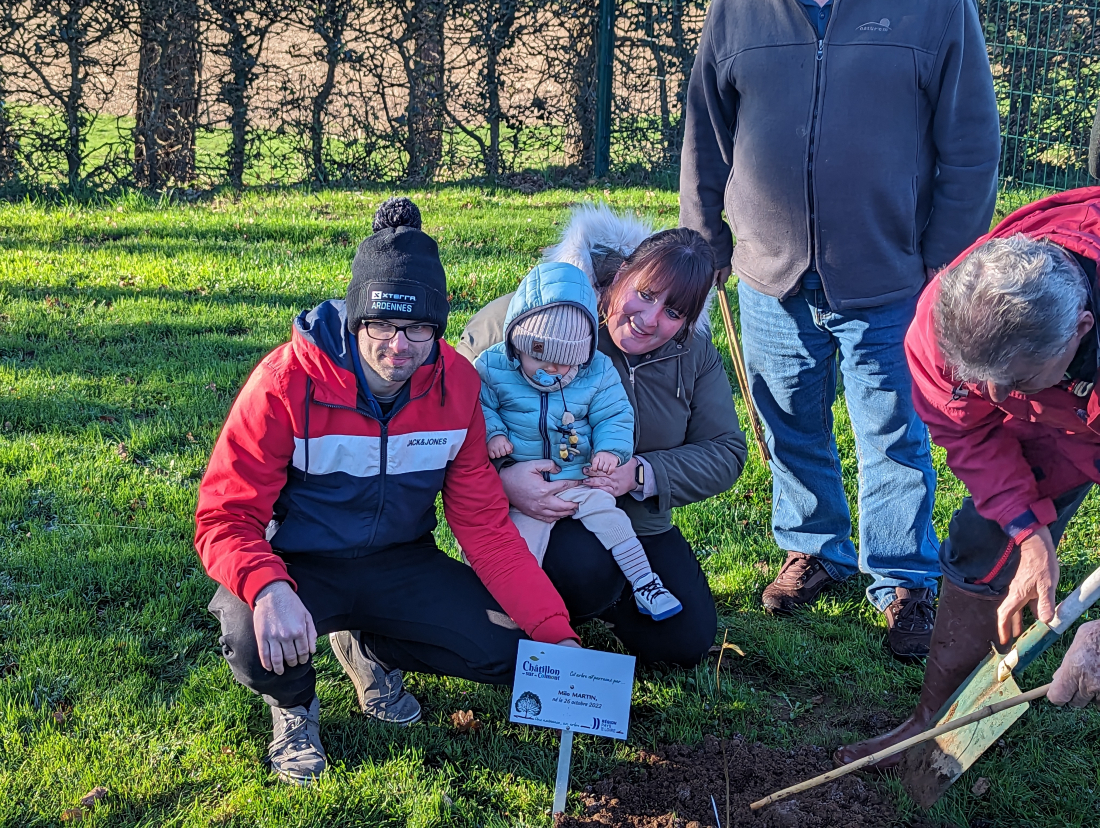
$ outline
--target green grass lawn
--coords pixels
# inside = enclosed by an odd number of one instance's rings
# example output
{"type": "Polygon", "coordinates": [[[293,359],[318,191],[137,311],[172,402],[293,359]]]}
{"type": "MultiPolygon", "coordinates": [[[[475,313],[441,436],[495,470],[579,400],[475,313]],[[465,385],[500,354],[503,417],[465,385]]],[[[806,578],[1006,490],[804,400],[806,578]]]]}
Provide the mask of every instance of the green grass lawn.
{"type": "MultiPolygon", "coordinates": [[[[204,608],[214,590],[191,547],[196,489],[232,397],[262,354],[287,339],[294,314],[324,299],[343,296],[355,248],[387,190],[360,192],[250,194],[187,205],[160,205],[136,196],[97,205],[19,203],[0,206],[0,825],[52,826],[94,786],[107,786],[110,795],[84,822],[96,825],[549,826],[556,738],[552,732],[507,723],[507,690],[412,674],[407,683],[424,705],[424,722],[406,730],[370,724],[357,714],[353,689],[323,642],[318,658],[323,735],[333,767],[312,790],[279,786],[261,766],[271,722],[260,700],[235,683],[219,654],[215,624],[204,608]],[[455,734],[449,714],[472,708],[485,726],[472,736],[455,734]]],[[[700,741],[706,733],[741,733],[772,746],[833,745],[873,733],[903,717],[915,701],[923,670],[892,661],[883,647],[885,621],[864,601],[859,578],[793,619],[767,617],[758,596],[783,559],[769,533],[770,483],[753,448],[745,474],[732,490],[676,514],[711,580],[723,628],[746,655],[726,659],[719,693],[712,663],[691,671],[638,670],[629,742],[578,737],[574,755],[574,789],[660,743],[700,741]]],[[[1100,807],[1100,713],[1054,709],[1040,701],[937,807],[934,817],[963,826],[1096,826],[1100,807]],[[970,793],[979,775],[993,783],[984,797],[970,793]]],[[[598,197],[670,224],[677,218],[676,193],[663,191],[547,192],[532,197],[456,187],[415,192],[427,229],[439,242],[453,293],[449,340],[480,305],[514,286],[565,222],[570,203],[598,197]]],[[[1092,497],[1063,541],[1063,592],[1099,562],[1100,510],[1092,497]]],[[[941,483],[935,521],[941,534],[964,492],[936,453],[941,483]]],[[[845,408],[836,406],[841,458],[854,503],[857,462],[845,408]]],[[[1024,689],[1046,682],[1064,651],[1063,644],[1029,669],[1024,689]]],[[[917,814],[896,783],[886,783],[904,818],[917,814]]],[[[587,643],[610,647],[607,634],[586,626],[587,643]]],[[[439,537],[453,551],[453,541],[443,525],[439,537]]]]}

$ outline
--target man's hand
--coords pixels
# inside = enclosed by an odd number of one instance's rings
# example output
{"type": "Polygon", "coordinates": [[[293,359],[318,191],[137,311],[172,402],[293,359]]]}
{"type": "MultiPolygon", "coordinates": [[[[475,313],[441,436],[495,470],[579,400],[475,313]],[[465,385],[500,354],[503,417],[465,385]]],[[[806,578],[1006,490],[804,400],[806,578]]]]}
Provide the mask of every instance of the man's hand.
{"type": "Polygon", "coordinates": [[[576,640],[572,639],[565,639],[558,642],[556,646],[563,646],[577,648],[582,648],[580,644],[576,640]]]}
{"type": "Polygon", "coordinates": [[[1072,707],[1083,708],[1093,701],[1100,706],[1100,620],[1082,624],[1077,631],[1074,640],[1054,676],[1046,698],[1053,704],[1059,706],[1069,703],[1072,707]]]}
{"type": "Polygon", "coordinates": [[[1006,596],[998,610],[998,634],[1001,645],[1006,645],[1023,632],[1022,609],[1029,605],[1035,618],[1045,623],[1053,618],[1055,607],[1055,590],[1059,580],[1060,571],[1054,543],[1048,527],[1044,526],[1020,543],[1020,564],[1006,596]]]}
{"type": "Polygon", "coordinates": [[[628,462],[614,469],[610,474],[605,475],[595,474],[587,468],[583,470],[588,479],[584,481],[584,485],[594,488],[602,489],[617,497],[632,491],[638,488],[635,477],[635,469],[639,462],[636,457],[632,457],[628,462]]]}
{"type": "Polygon", "coordinates": [[[577,485],[576,480],[562,480],[547,482],[542,476],[543,472],[555,473],[561,470],[552,460],[533,460],[517,463],[500,471],[501,482],[510,505],[524,514],[547,523],[553,523],[562,518],[571,517],[578,508],[578,504],[563,500],[556,495],[577,485]]]}
{"type": "Polygon", "coordinates": [[[619,463],[618,458],[610,452],[602,451],[593,454],[591,458],[590,465],[584,471],[586,475],[593,476],[605,476],[609,475],[618,467],[619,463]]]}
{"type": "Polygon", "coordinates": [[[714,276],[716,286],[720,289],[724,289],[727,282],[732,272],[732,267],[728,265],[715,271],[714,276]]]}
{"type": "Polygon", "coordinates": [[[256,599],[253,614],[254,630],[261,663],[266,670],[282,675],[286,666],[294,666],[307,663],[311,654],[316,652],[317,633],[311,615],[288,582],[276,581],[262,589],[256,599]]]}
{"type": "Polygon", "coordinates": [[[487,449],[490,459],[499,459],[509,455],[514,451],[514,446],[504,434],[497,434],[488,441],[487,445],[487,449]]]}

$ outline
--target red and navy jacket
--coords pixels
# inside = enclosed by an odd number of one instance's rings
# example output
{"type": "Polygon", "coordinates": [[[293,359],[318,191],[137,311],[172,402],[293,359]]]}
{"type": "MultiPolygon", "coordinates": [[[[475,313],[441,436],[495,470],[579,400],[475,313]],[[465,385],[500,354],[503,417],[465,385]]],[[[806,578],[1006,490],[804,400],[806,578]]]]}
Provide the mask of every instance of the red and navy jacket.
{"type": "MultiPolygon", "coordinates": [[[[936,343],[934,308],[941,284],[937,275],[924,291],[904,343],[913,380],[914,405],[934,440],[946,450],[948,466],[968,488],[979,514],[998,523],[1017,543],[1057,518],[1052,499],[1088,481],[1100,483],[1100,398],[1096,365],[1084,369],[1084,375],[1028,396],[1014,391],[999,404],[986,397],[984,386],[955,380],[936,343]]],[[[1019,233],[1052,241],[1074,256],[1088,277],[1093,312],[1100,323],[1096,264],[1100,259],[1100,186],[1059,193],[1024,207],[1011,214],[952,263],[953,268],[977,246],[993,238],[1005,238],[1019,233]]]]}
{"type": "Polygon", "coordinates": [[[345,302],[331,299],[295,319],[291,341],[268,354],[253,371],[230,410],[199,490],[195,546],[208,574],[251,607],[262,588],[279,579],[293,583],[279,552],[347,559],[366,556],[385,548],[414,541],[436,528],[435,498],[441,491],[446,519],[474,571],[503,608],[533,639],[552,643],[575,637],[563,602],[508,517],[508,502],[487,454],[485,425],[479,401],[480,380],[473,366],[440,340],[426,363],[416,371],[385,420],[358,391],[353,340],[347,335],[345,302]]]}

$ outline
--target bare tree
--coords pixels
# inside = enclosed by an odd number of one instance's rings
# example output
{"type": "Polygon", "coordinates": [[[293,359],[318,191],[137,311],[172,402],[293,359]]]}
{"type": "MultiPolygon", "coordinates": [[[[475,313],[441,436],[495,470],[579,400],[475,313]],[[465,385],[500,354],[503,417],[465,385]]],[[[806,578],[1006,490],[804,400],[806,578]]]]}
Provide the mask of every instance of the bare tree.
{"type": "Polygon", "coordinates": [[[250,93],[255,82],[265,68],[260,61],[266,39],[286,20],[288,11],[292,8],[293,0],[205,0],[211,25],[223,36],[218,42],[210,45],[210,52],[223,58],[227,65],[226,73],[219,79],[217,100],[229,107],[230,144],[227,153],[227,172],[230,185],[238,189],[242,188],[251,123],[250,93]]]}
{"type": "Polygon", "coordinates": [[[41,156],[61,155],[64,160],[64,179],[69,191],[81,190],[91,178],[106,171],[112,158],[85,169],[91,154],[105,150],[103,146],[88,148],[89,134],[100,114],[97,105],[111,95],[119,69],[125,65],[132,53],[112,41],[126,40],[132,20],[132,8],[126,0],[27,0],[23,3],[5,4],[0,12],[0,29],[8,34],[0,40],[0,58],[7,67],[8,94],[40,105],[59,113],[61,119],[40,119],[34,130],[34,151],[41,156]]]}

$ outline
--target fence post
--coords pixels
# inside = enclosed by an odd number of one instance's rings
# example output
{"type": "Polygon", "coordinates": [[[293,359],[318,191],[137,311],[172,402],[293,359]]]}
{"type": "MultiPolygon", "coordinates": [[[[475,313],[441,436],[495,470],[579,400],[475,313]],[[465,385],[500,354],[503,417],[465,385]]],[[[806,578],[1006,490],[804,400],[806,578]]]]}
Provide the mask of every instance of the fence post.
{"type": "Polygon", "coordinates": [[[615,0],[600,0],[597,30],[597,76],[596,90],[597,94],[595,128],[594,173],[596,177],[602,177],[608,173],[610,165],[610,145],[612,94],[612,74],[614,54],[614,36],[615,0]]]}

